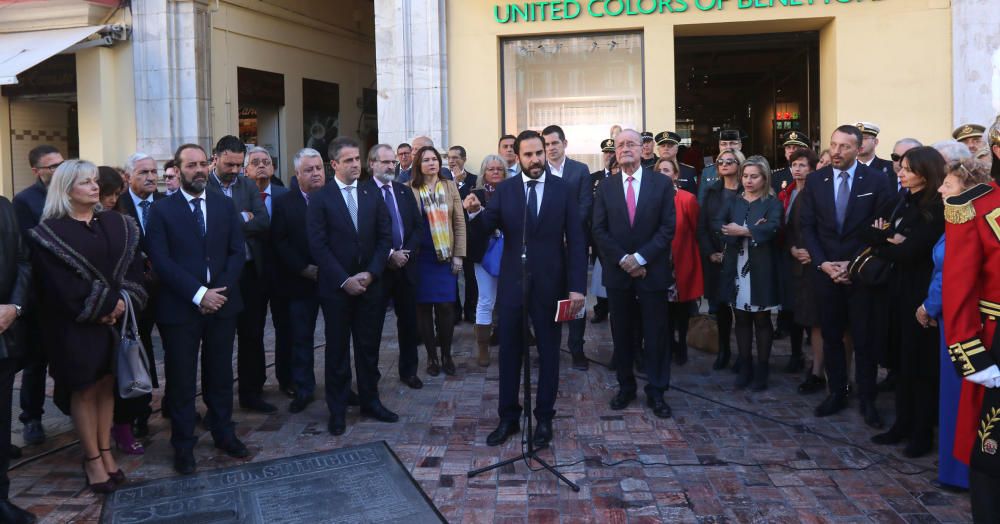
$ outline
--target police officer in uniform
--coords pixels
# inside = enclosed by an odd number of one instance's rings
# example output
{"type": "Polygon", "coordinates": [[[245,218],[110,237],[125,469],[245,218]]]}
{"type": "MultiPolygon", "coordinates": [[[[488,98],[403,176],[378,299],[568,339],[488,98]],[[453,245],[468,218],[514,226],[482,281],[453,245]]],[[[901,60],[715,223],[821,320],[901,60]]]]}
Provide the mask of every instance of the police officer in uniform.
{"type": "Polygon", "coordinates": [[[965,144],[974,156],[986,145],[983,138],[986,129],[984,126],[976,124],[963,124],[954,130],[952,134],[954,139],[965,144]]]}
{"type": "Polygon", "coordinates": [[[641,167],[653,169],[658,159],[654,151],[654,137],[652,132],[644,131],[640,135],[641,137],[642,145],[640,157],[641,157],[641,167]]]}
{"type": "MultiPolygon", "coordinates": [[[[954,456],[970,464],[969,479],[973,518],[976,523],[1000,522],[1000,456],[998,452],[1000,432],[1000,345],[997,322],[1000,317],[1000,190],[995,183],[979,184],[958,195],[948,198],[945,205],[946,237],[942,289],[944,330],[948,353],[959,375],[964,377],[956,422],[954,456]]],[[[1000,145],[999,131],[996,145],[1000,145]]]]}
{"type": "Polygon", "coordinates": [[[859,122],[855,125],[862,133],[863,139],[859,153],[857,158],[858,162],[882,172],[883,174],[891,179],[896,175],[891,161],[880,158],[876,156],[875,151],[879,143],[878,136],[880,132],[880,127],[876,124],[869,122],[859,122]]]}
{"type": "Polygon", "coordinates": [[[786,166],[772,172],[772,184],[775,194],[778,194],[794,182],[788,166],[790,156],[795,152],[801,149],[807,149],[811,148],[811,143],[808,136],[800,131],[796,130],[792,130],[782,134],[782,143],[784,150],[784,154],[786,161],[786,166]]]}
{"type": "MultiPolygon", "coordinates": [[[[587,230],[588,243],[592,248],[591,257],[593,261],[594,267],[591,277],[592,281],[589,291],[596,297],[596,303],[593,310],[593,316],[591,322],[595,324],[603,322],[608,318],[609,310],[606,290],[602,284],[602,270],[600,259],[597,255],[597,247],[590,237],[591,233],[587,230]]],[[[592,189],[595,194],[600,183],[611,175],[611,164],[615,159],[615,147],[613,137],[601,141],[600,147],[602,152],[604,169],[591,173],[591,181],[592,189]]]]}
{"type": "MultiPolygon", "coordinates": [[[[681,139],[680,135],[672,131],[663,131],[654,136],[658,158],[667,158],[677,161],[678,146],[679,146],[681,139]]],[[[680,172],[679,177],[676,181],[676,187],[697,195],[698,187],[697,174],[694,167],[678,161],[680,168],[680,172]]]]}

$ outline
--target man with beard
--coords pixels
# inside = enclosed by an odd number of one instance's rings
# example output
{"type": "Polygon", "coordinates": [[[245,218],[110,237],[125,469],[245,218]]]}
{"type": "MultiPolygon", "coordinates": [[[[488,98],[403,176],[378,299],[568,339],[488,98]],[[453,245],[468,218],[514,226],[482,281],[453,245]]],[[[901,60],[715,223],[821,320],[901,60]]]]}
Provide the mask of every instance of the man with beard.
{"type": "Polygon", "coordinates": [[[186,144],[179,147],[173,157],[181,172],[181,191],[152,205],[146,229],[147,249],[163,286],[157,302],[157,321],[164,344],[167,391],[167,408],[171,421],[171,443],[175,450],[174,469],[183,475],[195,472],[194,445],[196,377],[201,349],[203,399],[208,408],[208,421],[215,446],[234,458],[247,458],[251,453],[236,436],[232,419],[232,354],[237,320],[242,304],[238,285],[246,254],[240,216],[231,200],[214,191],[207,191],[210,164],[204,150],[196,144],[186,144]]]}
{"type": "MultiPolygon", "coordinates": [[[[231,199],[242,220],[242,231],[246,241],[245,265],[240,275],[239,287],[242,297],[250,297],[266,286],[264,256],[266,240],[271,220],[257,188],[248,177],[239,176],[244,164],[246,147],[238,137],[227,135],[218,140],[215,150],[215,169],[209,177],[209,187],[222,193],[231,199]]],[[[272,413],[278,408],[262,399],[263,386],[266,380],[266,368],[262,324],[258,322],[259,301],[252,300],[252,307],[243,309],[238,319],[237,332],[239,341],[237,358],[239,403],[241,408],[262,413],[272,413]]]]}
{"type": "Polygon", "coordinates": [[[408,186],[395,181],[394,162],[391,147],[385,144],[379,144],[372,147],[368,155],[369,168],[373,176],[368,185],[382,196],[392,223],[392,244],[383,280],[384,311],[392,302],[396,317],[399,350],[398,367],[400,381],[413,389],[420,389],[424,385],[417,375],[418,363],[418,345],[420,341],[417,328],[416,305],[416,288],[420,272],[415,262],[411,260],[420,246],[424,225],[423,217],[412,190],[408,186]]]}
{"type": "Polygon", "coordinates": [[[522,408],[518,401],[523,352],[527,350],[525,308],[535,331],[539,361],[535,416],[538,425],[532,441],[536,447],[545,447],[553,438],[552,423],[559,376],[559,347],[561,339],[561,324],[554,321],[558,301],[569,297],[572,317],[584,307],[587,263],[584,235],[577,196],[568,182],[547,172],[544,141],[540,134],[530,130],[521,132],[512,145],[518,158],[521,174],[499,183],[485,210],[474,193],[467,196],[463,204],[469,214],[473,235],[487,235],[499,228],[504,236],[496,303],[499,314],[500,338],[499,425],[487,438],[487,445],[498,446],[519,431],[522,408]],[[529,291],[524,297],[522,283],[529,291]]]}

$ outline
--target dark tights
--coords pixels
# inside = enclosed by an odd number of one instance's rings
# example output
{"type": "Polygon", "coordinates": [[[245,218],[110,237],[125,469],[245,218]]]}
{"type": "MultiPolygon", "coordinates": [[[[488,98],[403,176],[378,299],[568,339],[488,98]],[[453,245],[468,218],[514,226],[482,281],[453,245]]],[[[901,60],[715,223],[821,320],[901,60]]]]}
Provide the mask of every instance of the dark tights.
{"type": "Polygon", "coordinates": [[[718,304],[716,314],[720,351],[730,351],[730,340],[733,323],[733,312],[732,307],[728,304],[718,304]]]}
{"type": "Polygon", "coordinates": [[[432,304],[417,304],[417,325],[419,334],[427,350],[429,357],[436,358],[437,354],[436,348],[440,347],[443,354],[450,355],[454,329],[455,310],[454,303],[436,303],[432,304]]]}
{"type": "Polygon", "coordinates": [[[673,332],[671,338],[672,341],[682,347],[686,346],[688,327],[691,312],[692,302],[668,302],[668,309],[670,320],[670,325],[673,332]]]}
{"type": "Polygon", "coordinates": [[[773,333],[773,326],[771,322],[771,315],[769,311],[751,312],[735,310],[735,319],[736,335],[739,357],[743,361],[743,365],[748,365],[752,359],[752,346],[756,336],[758,363],[768,364],[772,345],[773,333]]]}

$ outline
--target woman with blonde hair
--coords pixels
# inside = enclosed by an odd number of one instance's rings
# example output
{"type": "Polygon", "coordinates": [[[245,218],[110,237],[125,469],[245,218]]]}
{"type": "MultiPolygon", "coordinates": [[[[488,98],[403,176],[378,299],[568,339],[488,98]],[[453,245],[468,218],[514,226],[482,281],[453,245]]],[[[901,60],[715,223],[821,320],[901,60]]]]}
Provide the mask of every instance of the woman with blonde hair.
{"type": "Polygon", "coordinates": [[[89,488],[96,493],[109,493],[126,480],[111,451],[110,439],[114,404],[112,360],[120,339],[115,326],[126,308],[122,293],[127,293],[136,308],[144,307],[147,296],[142,284],[143,270],[141,259],[135,255],[139,244],[139,230],[134,220],[112,211],[98,211],[99,200],[98,169],[90,161],[68,160],[56,170],[49,185],[40,224],[29,232],[33,240],[32,259],[34,281],[40,310],[47,312],[42,318],[42,344],[49,362],[49,371],[55,382],[55,400],[58,407],[72,417],[84,454],[83,468],[89,488]]]}
{"type": "MultiPolygon", "coordinates": [[[[479,292],[476,310],[475,331],[478,352],[477,363],[483,367],[488,367],[490,362],[489,350],[498,279],[498,268],[488,263],[484,263],[484,259],[492,244],[500,243],[493,249],[502,249],[502,236],[498,229],[487,236],[469,235],[467,245],[467,258],[473,262],[479,292]]],[[[480,175],[472,192],[480,201],[484,207],[495,192],[497,187],[506,177],[505,163],[500,156],[492,154],[485,157],[481,165],[480,175]]]]}
{"type": "Polygon", "coordinates": [[[428,354],[427,373],[431,376],[438,376],[441,370],[450,376],[456,373],[451,351],[455,322],[454,304],[457,296],[457,275],[463,268],[463,259],[466,255],[466,232],[463,206],[457,185],[441,176],[442,157],[431,145],[418,149],[413,162],[413,176],[409,184],[414,192],[426,224],[420,250],[416,256],[420,277],[417,287],[417,327],[428,354]],[[440,361],[437,350],[439,346],[441,351],[440,361]]]}
{"type": "Polygon", "coordinates": [[[760,156],[752,156],[741,163],[739,170],[743,191],[741,195],[728,201],[727,205],[712,223],[712,230],[720,232],[725,249],[719,283],[719,299],[732,306],[735,317],[736,337],[739,354],[739,375],[735,388],[742,389],[750,385],[753,392],[766,389],[773,338],[772,313],[780,308],[778,277],[779,271],[776,236],[781,225],[782,203],[774,196],[771,181],[771,170],[767,160],[760,156]],[[755,338],[757,347],[757,364],[752,363],[752,343],[755,338]]]}

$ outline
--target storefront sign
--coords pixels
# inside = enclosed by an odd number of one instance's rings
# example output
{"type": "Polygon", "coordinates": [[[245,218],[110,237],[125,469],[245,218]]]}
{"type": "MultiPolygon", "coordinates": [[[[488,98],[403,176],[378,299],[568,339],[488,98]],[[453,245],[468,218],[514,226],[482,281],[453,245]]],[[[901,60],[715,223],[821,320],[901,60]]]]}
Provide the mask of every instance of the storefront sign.
{"type": "Polygon", "coordinates": [[[863,0],[551,0],[519,3],[495,4],[493,9],[496,22],[501,23],[537,22],[544,21],[570,20],[583,16],[595,18],[644,15],[685,12],[692,8],[703,11],[730,9],[747,9],[808,6],[816,3],[829,4],[843,4],[859,2],[863,0]]]}

